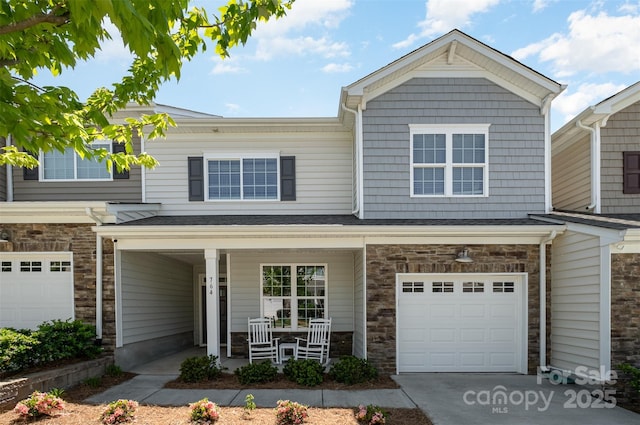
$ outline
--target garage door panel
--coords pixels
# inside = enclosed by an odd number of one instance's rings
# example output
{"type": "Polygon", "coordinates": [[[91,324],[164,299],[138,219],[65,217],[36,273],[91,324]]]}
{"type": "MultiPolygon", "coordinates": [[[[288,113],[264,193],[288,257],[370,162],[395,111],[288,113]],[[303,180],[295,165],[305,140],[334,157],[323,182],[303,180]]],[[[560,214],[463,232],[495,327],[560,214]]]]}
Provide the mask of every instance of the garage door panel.
{"type": "Polygon", "coordinates": [[[510,276],[507,281],[504,276],[482,275],[461,278],[457,275],[438,276],[424,275],[411,275],[425,282],[425,292],[419,293],[398,293],[398,372],[450,372],[454,371],[469,372],[518,372],[521,357],[525,351],[521,346],[526,340],[522,335],[524,289],[519,276],[510,276]],[[452,282],[446,292],[439,290],[443,286],[438,282],[452,282]],[[420,321],[418,312],[423,312],[429,319],[420,321]],[[431,292],[430,288],[438,288],[438,292],[431,292]],[[499,288],[495,293],[492,288],[499,288]]]}
{"type": "Polygon", "coordinates": [[[43,322],[56,319],[65,320],[74,318],[74,298],[72,262],[72,253],[68,252],[60,253],[0,253],[0,260],[2,264],[0,271],[0,327],[27,328],[34,329],[43,322]]]}

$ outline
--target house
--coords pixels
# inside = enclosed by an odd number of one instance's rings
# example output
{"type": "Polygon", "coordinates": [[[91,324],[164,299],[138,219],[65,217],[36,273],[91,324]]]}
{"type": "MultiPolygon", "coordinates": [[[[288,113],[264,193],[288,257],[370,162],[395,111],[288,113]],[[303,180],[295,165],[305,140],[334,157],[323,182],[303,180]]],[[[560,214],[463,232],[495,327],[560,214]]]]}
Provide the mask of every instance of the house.
{"type": "Polygon", "coordinates": [[[616,94],[583,111],[552,135],[552,180],[554,213],[545,217],[552,222],[565,224],[568,229],[553,242],[551,297],[551,343],[550,366],[563,370],[600,370],[600,376],[626,362],[637,365],[640,361],[640,281],[639,277],[640,263],[640,81],[616,94]]]}
{"type": "MultiPolygon", "coordinates": [[[[29,191],[22,171],[9,172],[13,194],[0,208],[10,241],[0,244],[0,259],[14,272],[36,273],[32,258],[52,258],[48,271],[59,268],[52,256],[63,254],[76,317],[96,322],[104,347],[115,352],[116,362],[126,369],[155,356],[195,345],[206,345],[209,355],[246,356],[247,317],[270,316],[283,340],[303,333],[310,317],[332,317],[332,355],[349,354],[367,358],[383,372],[434,371],[483,371],[533,373],[539,365],[547,365],[549,243],[564,232],[567,224],[531,218],[530,214],[545,215],[551,212],[551,145],[549,107],[563,86],[456,29],[341,89],[337,116],[320,118],[227,118],[174,111],[178,127],[169,130],[166,140],[138,142],[161,163],[156,169],[131,171],[127,188],[110,193],[89,183],[82,195],[50,194],[55,186],[40,175],[29,191]],[[124,198],[129,189],[137,195],[124,198]]],[[[122,182],[110,177],[105,185],[112,189],[122,182]]],[[[81,192],[81,181],[68,182],[81,192]]]]}

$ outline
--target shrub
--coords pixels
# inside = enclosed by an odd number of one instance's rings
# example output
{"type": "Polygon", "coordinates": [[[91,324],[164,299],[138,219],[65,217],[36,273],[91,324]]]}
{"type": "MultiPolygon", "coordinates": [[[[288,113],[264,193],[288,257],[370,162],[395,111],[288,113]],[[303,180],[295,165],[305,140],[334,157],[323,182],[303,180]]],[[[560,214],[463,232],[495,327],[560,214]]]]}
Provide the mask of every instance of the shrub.
{"type": "Polygon", "coordinates": [[[112,377],[118,377],[122,376],[124,372],[122,370],[120,367],[114,364],[110,364],[112,365],[108,365],[105,369],[105,375],[112,377]]]}
{"type": "Polygon", "coordinates": [[[307,406],[287,400],[279,400],[276,409],[276,425],[283,425],[302,424],[308,416],[307,410],[307,406]]]}
{"type": "Polygon", "coordinates": [[[220,416],[220,412],[219,408],[215,403],[211,402],[205,397],[197,402],[189,405],[191,410],[190,417],[192,423],[199,424],[212,424],[218,421],[220,416]]]}
{"type": "Polygon", "coordinates": [[[378,376],[378,370],[372,365],[370,365],[366,359],[361,359],[354,356],[345,356],[340,358],[340,360],[334,364],[329,372],[329,375],[338,382],[344,383],[348,385],[365,382],[374,379],[378,376]]]}
{"type": "Polygon", "coordinates": [[[386,420],[387,413],[379,407],[371,404],[367,406],[360,405],[356,414],[356,418],[358,421],[360,423],[368,425],[385,424],[386,420]]]}
{"type": "Polygon", "coordinates": [[[50,362],[63,359],[76,358],[94,358],[101,353],[101,348],[95,344],[96,331],[94,326],[86,324],[79,320],[68,321],[54,320],[39,325],[38,330],[34,333],[40,342],[36,351],[39,362],[50,362]]]}
{"type": "Polygon", "coordinates": [[[84,384],[91,388],[97,388],[101,386],[102,384],[102,378],[98,376],[94,376],[96,377],[92,377],[86,378],[83,382],[84,384]]]}
{"type": "Polygon", "coordinates": [[[250,415],[252,411],[256,409],[256,405],[254,396],[251,394],[247,394],[245,398],[245,402],[244,411],[245,414],[250,415]]]}
{"type": "Polygon", "coordinates": [[[101,422],[106,425],[130,422],[135,419],[135,413],[138,406],[138,402],[133,400],[119,399],[119,400],[109,403],[107,407],[101,416],[101,422]]]}
{"type": "Polygon", "coordinates": [[[185,382],[199,382],[213,379],[219,376],[222,370],[218,365],[218,357],[213,355],[208,356],[192,357],[186,359],[181,363],[180,370],[180,379],[185,382]]]}
{"type": "Polygon", "coordinates": [[[635,367],[628,363],[624,363],[619,366],[620,370],[628,376],[628,384],[636,393],[640,394],[640,368],[635,367]]]}
{"type": "Polygon", "coordinates": [[[34,353],[37,347],[40,343],[36,337],[32,335],[31,331],[27,330],[17,330],[10,328],[0,328],[0,373],[7,372],[12,372],[21,370],[31,366],[35,363],[36,357],[34,353]]]}
{"type": "Polygon", "coordinates": [[[290,380],[300,385],[310,386],[314,386],[322,383],[323,379],[324,366],[319,363],[318,361],[309,359],[301,360],[289,359],[283,369],[284,375],[290,380]]]}
{"type": "Polygon", "coordinates": [[[52,416],[59,411],[64,410],[64,401],[54,394],[35,391],[31,395],[30,397],[17,403],[14,409],[14,411],[23,417],[37,418],[43,416],[52,416]]]}
{"type": "Polygon", "coordinates": [[[238,378],[239,382],[243,385],[246,385],[254,383],[261,383],[274,381],[277,375],[278,371],[277,367],[271,365],[270,361],[264,361],[264,362],[248,364],[237,369],[233,372],[238,378]]]}

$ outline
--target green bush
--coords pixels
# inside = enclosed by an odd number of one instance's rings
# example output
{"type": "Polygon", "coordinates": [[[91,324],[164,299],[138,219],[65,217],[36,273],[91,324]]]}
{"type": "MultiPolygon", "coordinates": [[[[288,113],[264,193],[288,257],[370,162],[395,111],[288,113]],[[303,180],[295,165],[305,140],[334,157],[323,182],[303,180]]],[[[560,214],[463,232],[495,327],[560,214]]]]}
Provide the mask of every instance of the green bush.
{"type": "Polygon", "coordinates": [[[620,370],[625,374],[628,379],[628,385],[638,394],[640,394],[640,369],[628,363],[624,363],[619,366],[620,370]]]}
{"type": "Polygon", "coordinates": [[[240,384],[245,385],[256,383],[261,383],[274,381],[277,375],[278,370],[277,367],[271,365],[271,362],[267,360],[263,362],[248,364],[237,369],[233,372],[238,378],[240,384]]]}
{"type": "Polygon", "coordinates": [[[347,384],[348,385],[365,382],[374,379],[378,376],[378,370],[372,365],[370,365],[366,359],[361,359],[354,356],[342,356],[339,361],[334,364],[329,372],[329,376],[338,382],[347,384]]]}
{"type": "Polygon", "coordinates": [[[218,357],[213,355],[208,356],[192,357],[186,359],[181,363],[180,370],[180,379],[185,382],[199,382],[216,378],[221,374],[222,370],[218,365],[218,357]]]}
{"type": "Polygon", "coordinates": [[[35,362],[36,358],[35,351],[40,343],[36,337],[32,335],[30,330],[18,330],[11,328],[0,328],[0,373],[12,372],[21,370],[32,366],[35,362]]]}
{"type": "Polygon", "coordinates": [[[119,366],[114,364],[109,364],[105,369],[105,375],[112,377],[118,377],[122,376],[124,372],[123,371],[119,366]]]}
{"type": "Polygon", "coordinates": [[[68,321],[54,320],[42,323],[34,333],[40,341],[41,342],[37,349],[38,362],[50,362],[63,359],[76,358],[95,358],[100,354],[101,348],[95,344],[96,331],[94,326],[86,324],[79,320],[68,321]]]}
{"type": "Polygon", "coordinates": [[[314,386],[322,383],[323,379],[324,366],[319,363],[318,361],[309,359],[301,360],[289,359],[283,369],[284,375],[290,380],[300,385],[310,386],[314,386]]]}

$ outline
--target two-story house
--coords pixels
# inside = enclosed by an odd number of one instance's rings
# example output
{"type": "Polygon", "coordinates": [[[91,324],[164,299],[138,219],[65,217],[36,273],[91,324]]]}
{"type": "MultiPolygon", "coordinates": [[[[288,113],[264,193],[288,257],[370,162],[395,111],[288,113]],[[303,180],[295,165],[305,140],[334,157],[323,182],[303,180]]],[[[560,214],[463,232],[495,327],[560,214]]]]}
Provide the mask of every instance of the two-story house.
{"type": "MultiPolygon", "coordinates": [[[[140,195],[128,200],[99,191],[97,204],[76,205],[62,193],[54,199],[58,221],[74,216],[62,212],[68,203],[86,224],[38,224],[51,200],[20,198],[26,175],[12,172],[13,202],[0,203],[0,213],[13,212],[12,220],[2,222],[10,236],[11,255],[28,257],[32,251],[45,257],[64,252],[73,272],[75,316],[100,322],[103,344],[114,351],[117,363],[126,368],[155,356],[195,344],[206,345],[209,355],[245,356],[247,317],[273,317],[277,332],[284,337],[305,332],[310,317],[332,317],[332,355],[351,354],[370,359],[382,372],[431,371],[491,371],[528,373],[547,363],[549,243],[566,229],[564,224],[529,218],[551,212],[549,107],[563,86],[456,29],[340,90],[337,116],[325,118],[228,118],[182,114],[174,117],[179,127],[169,130],[166,140],[139,142],[161,163],[155,170],[139,170],[140,195]],[[28,210],[38,217],[21,222],[20,214],[28,210]],[[64,243],[56,242],[62,232],[64,243]]],[[[41,169],[31,196],[48,191],[46,178],[41,169]]],[[[8,266],[20,273],[26,259],[8,266]]]]}
{"type": "Polygon", "coordinates": [[[552,222],[567,224],[567,230],[553,243],[551,298],[551,345],[550,366],[571,372],[579,368],[607,372],[624,362],[640,363],[640,192],[640,86],[639,82],[583,111],[552,135],[552,180],[554,213],[546,218],[552,222]]]}

